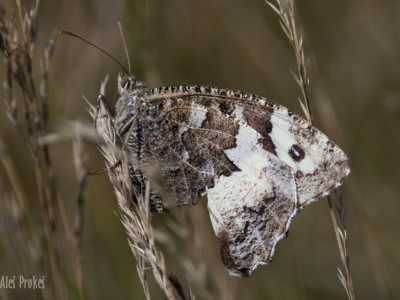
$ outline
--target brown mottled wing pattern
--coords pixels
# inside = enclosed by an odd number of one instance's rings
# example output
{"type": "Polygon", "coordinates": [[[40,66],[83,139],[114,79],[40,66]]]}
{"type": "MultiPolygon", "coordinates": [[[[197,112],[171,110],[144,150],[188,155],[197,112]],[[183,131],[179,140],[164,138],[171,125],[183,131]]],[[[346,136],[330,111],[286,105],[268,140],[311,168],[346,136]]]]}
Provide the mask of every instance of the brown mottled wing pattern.
{"type": "Polygon", "coordinates": [[[237,119],[224,117],[220,111],[212,107],[209,99],[194,96],[189,100],[176,97],[162,100],[157,106],[145,107],[140,120],[144,138],[142,149],[142,163],[148,166],[153,174],[162,174],[160,191],[176,205],[189,204],[195,204],[199,196],[205,193],[206,189],[213,186],[215,178],[223,175],[229,177],[231,173],[239,170],[227,157],[223,150],[235,147],[235,138],[239,127],[237,119]]]}

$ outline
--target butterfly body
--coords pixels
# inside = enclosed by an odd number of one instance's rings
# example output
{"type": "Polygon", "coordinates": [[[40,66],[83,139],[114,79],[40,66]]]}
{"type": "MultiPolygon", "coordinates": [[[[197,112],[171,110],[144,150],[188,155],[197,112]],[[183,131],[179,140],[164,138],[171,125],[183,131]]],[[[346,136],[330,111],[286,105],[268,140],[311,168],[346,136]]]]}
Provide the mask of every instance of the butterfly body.
{"type": "Polygon", "coordinates": [[[129,76],[119,76],[120,98],[116,106],[114,121],[116,130],[128,154],[137,161],[131,168],[132,184],[138,193],[145,189],[145,178],[150,178],[152,185],[151,207],[153,212],[162,212],[173,206],[196,204],[199,196],[207,194],[209,211],[214,230],[220,243],[222,260],[232,275],[247,276],[259,265],[268,263],[272,258],[277,242],[286,235],[291,221],[298,211],[311,202],[325,195],[341,184],[350,171],[348,159],[342,150],[309,123],[286,108],[262,97],[243,92],[206,86],[187,86],[165,87],[151,89],[129,76]]]}

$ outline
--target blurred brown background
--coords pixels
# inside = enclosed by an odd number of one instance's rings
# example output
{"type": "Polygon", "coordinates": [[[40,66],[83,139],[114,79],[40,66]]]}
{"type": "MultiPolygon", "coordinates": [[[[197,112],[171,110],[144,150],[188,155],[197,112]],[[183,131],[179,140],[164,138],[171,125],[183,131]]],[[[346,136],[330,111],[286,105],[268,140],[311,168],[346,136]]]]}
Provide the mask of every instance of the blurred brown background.
{"type": "MultiPolygon", "coordinates": [[[[400,2],[395,0],[304,0],[296,2],[297,20],[304,35],[305,52],[308,57],[312,94],[312,108],[316,125],[345,150],[351,159],[352,172],[345,184],[343,194],[347,206],[348,246],[355,291],[358,299],[400,299],[400,137],[400,2]]],[[[243,90],[267,97],[303,115],[297,99],[301,94],[289,70],[296,70],[293,52],[279,25],[277,17],[263,0],[182,0],[116,1],[49,0],[40,2],[38,40],[35,50],[38,58],[42,57],[42,48],[53,30],[68,30],[80,35],[104,49],[126,65],[126,59],[116,21],[121,20],[127,42],[134,74],[152,86],[163,85],[204,84],[243,90]]],[[[308,206],[293,223],[288,238],[279,242],[273,264],[259,267],[248,280],[228,277],[219,259],[218,248],[209,223],[205,198],[199,206],[181,209],[174,215],[185,214],[200,221],[201,236],[189,237],[203,244],[202,253],[212,265],[208,266],[217,276],[227,299],[346,299],[346,294],[337,277],[337,267],[341,267],[335,237],[326,199],[308,206]]],[[[105,174],[90,177],[84,193],[86,201],[83,245],[85,294],[87,299],[145,299],[136,273],[135,262],[129,249],[124,231],[116,214],[116,202],[105,174]]],[[[48,132],[54,132],[70,121],[91,122],[82,95],[95,103],[101,79],[110,74],[107,98],[111,100],[115,92],[117,72],[122,72],[115,63],[95,49],[71,37],[57,38],[55,52],[51,61],[48,132]]],[[[37,207],[37,195],[31,161],[17,130],[8,123],[1,100],[0,105],[0,135],[17,168],[31,203],[27,204],[34,212],[37,207]]],[[[73,163],[71,142],[64,142],[50,146],[60,196],[67,209],[67,214],[73,219],[78,188],[73,163]]],[[[183,240],[177,239],[161,246],[166,256],[169,268],[185,283],[185,248],[183,240]]],[[[7,238],[0,240],[0,275],[18,275],[22,271],[15,269],[10,256],[11,250],[7,238]]],[[[101,157],[95,147],[88,145],[86,151],[90,169],[102,169],[101,157]]],[[[160,231],[171,225],[169,216],[156,216],[154,222],[160,231]]],[[[12,290],[0,291],[0,295],[14,300],[21,296],[12,290]]],[[[9,190],[7,177],[0,166],[0,182],[9,190]]],[[[151,283],[154,300],[163,297],[157,286],[151,283]]],[[[15,4],[9,0],[4,2],[8,12],[15,4]]],[[[194,287],[194,292],[201,298],[208,298],[194,287]]],[[[39,58],[34,67],[40,71],[39,58]]]]}

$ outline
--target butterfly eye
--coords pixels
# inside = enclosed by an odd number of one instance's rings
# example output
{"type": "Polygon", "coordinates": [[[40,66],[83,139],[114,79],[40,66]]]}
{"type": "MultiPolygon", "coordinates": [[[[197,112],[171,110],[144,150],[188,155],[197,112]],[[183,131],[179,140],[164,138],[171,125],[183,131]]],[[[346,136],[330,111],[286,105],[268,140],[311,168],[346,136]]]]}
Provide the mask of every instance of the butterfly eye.
{"type": "Polygon", "coordinates": [[[288,152],[292,159],[296,162],[298,162],[305,158],[305,153],[303,149],[298,145],[294,144],[289,150],[288,152]]]}
{"type": "Polygon", "coordinates": [[[129,89],[130,85],[130,81],[128,77],[123,77],[121,80],[121,87],[125,89],[129,89]]]}

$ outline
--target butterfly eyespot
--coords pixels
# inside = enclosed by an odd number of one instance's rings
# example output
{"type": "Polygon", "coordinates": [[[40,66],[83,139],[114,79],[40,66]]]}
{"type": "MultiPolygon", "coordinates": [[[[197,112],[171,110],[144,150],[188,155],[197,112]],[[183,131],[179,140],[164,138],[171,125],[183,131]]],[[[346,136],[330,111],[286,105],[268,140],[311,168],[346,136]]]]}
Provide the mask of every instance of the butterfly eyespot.
{"type": "Polygon", "coordinates": [[[303,149],[298,145],[294,144],[289,150],[288,152],[291,158],[296,162],[298,162],[304,159],[305,155],[305,153],[303,149]]]}

